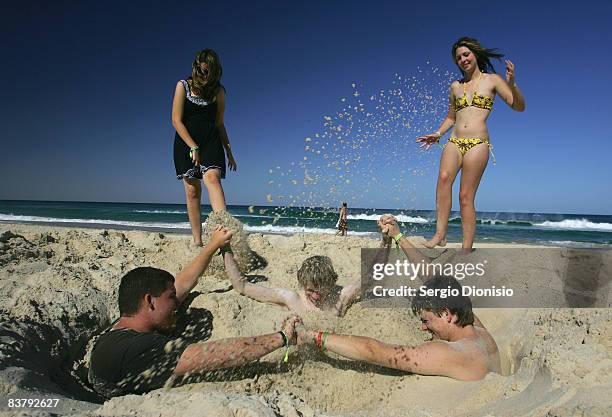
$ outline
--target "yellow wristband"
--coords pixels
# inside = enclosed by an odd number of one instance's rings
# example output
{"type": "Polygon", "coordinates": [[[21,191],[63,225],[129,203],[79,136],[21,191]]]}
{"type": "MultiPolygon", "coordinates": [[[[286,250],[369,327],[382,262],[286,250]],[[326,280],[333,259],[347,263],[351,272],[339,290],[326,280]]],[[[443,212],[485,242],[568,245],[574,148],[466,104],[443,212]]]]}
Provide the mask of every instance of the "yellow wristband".
{"type": "Polygon", "coordinates": [[[395,240],[396,245],[399,245],[399,243],[402,237],[404,236],[403,233],[400,232],[399,234],[394,237],[393,238],[394,242],[395,240]]]}

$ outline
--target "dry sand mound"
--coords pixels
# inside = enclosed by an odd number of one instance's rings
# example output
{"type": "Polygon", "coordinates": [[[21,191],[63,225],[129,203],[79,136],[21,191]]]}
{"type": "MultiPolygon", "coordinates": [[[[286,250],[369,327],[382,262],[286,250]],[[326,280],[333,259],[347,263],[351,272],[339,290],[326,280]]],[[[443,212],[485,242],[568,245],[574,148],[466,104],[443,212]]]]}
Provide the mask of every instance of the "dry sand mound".
{"type": "MultiPolygon", "coordinates": [[[[116,298],[120,277],[133,267],[150,265],[176,273],[196,254],[187,237],[155,233],[82,230],[0,224],[0,398],[60,398],[59,409],[47,410],[57,414],[121,416],[127,415],[312,416],[333,415],[410,416],[609,416],[612,366],[612,309],[489,309],[476,312],[498,341],[506,376],[491,374],[481,381],[465,383],[439,377],[423,377],[354,362],[308,350],[292,348],[288,365],[281,365],[282,351],[274,352],[255,364],[240,369],[212,373],[184,385],[139,396],[118,397],[103,403],[85,382],[87,341],[117,317],[116,298]]],[[[378,246],[374,240],[328,236],[247,236],[236,228],[240,243],[233,246],[247,274],[267,279],[264,285],[297,288],[296,271],[303,260],[312,255],[330,255],[340,277],[339,284],[346,284],[359,278],[360,248],[378,246]],[[253,265],[252,250],[267,262],[253,265]]],[[[200,280],[190,301],[190,313],[212,320],[211,339],[243,335],[253,335],[276,330],[287,312],[277,307],[258,303],[233,292],[230,285],[215,269],[200,280]]],[[[404,309],[370,309],[358,303],[341,319],[318,314],[303,318],[310,326],[369,336],[397,343],[417,343],[424,340],[416,318],[404,309]]],[[[0,410],[15,415],[3,399],[0,410]]],[[[209,231],[214,221],[204,227],[209,231]]],[[[525,280],[538,280],[536,275],[525,280]]]]}

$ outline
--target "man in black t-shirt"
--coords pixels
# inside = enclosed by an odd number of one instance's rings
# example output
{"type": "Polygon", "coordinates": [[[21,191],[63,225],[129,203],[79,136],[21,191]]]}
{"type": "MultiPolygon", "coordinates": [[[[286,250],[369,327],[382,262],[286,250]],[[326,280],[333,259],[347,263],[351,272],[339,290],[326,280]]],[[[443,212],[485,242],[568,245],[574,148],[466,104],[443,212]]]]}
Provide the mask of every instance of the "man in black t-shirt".
{"type": "Polygon", "coordinates": [[[92,351],[88,378],[96,391],[106,397],[130,394],[141,394],[161,387],[174,377],[188,374],[238,366],[251,362],[279,348],[295,342],[295,325],[299,317],[293,316],[286,319],[280,332],[253,337],[240,337],[207,342],[186,344],[179,339],[174,339],[166,335],[175,325],[179,306],[196,284],[216,251],[225,247],[233,234],[223,226],[218,226],[210,240],[197,257],[175,277],[166,271],[149,267],[136,268],[123,276],[119,289],[119,304],[120,318],[112,328],[98,338],[92,351]]]}

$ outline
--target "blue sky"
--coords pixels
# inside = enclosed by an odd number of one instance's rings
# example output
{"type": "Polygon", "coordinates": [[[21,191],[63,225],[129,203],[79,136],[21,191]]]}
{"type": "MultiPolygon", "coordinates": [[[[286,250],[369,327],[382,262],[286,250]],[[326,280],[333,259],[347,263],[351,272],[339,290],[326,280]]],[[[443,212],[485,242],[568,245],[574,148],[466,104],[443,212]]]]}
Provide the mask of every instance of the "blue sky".
{"type": "MultiPolygon", "coordinates": [[[[300,166],[305,155],[320,181],[305,188],[318,201],[348,199],[351,206],[433,209],[439,150],[423,155],[407,138],[436,129],[439,120],[435,117],[447,105],[436,99],[418,104],[418,93],[442,91],[447,78],[460,76],[450,57],[450,45],[462,35],[477,37],[485,46],[501,48],[517,66],[517,83],[527,97],[527,111],[515,114],[499,98],[488,123],[498,165],[489,164],[478,194],[477,209],[488,211],[531,211],[612,214],[609,157],[612,153],[609,130],[611,77],[609,47],[612,6],[609,2],[586,2],[579,7],[553,2],[471,3],[449,2],[238,2],[24,2],[6,7],[0,18],[3,46],[1,73],[2,152],[0,156],[0,199],[153,202],[184,203],[183,186],[175,179],[172,155],[171,99],[176,81],[189,73],[195,52],[209,46],[221,55],[227,96],[226,123],[239,168],[223,182],[229,204],[282,204],[290,194],[302,199],[304,173],[300,166]],[[325,171],[327,160],[305,152],[305,138],[326,132],[325,116],[335,119],[349,104],[397,87],[398,77],[424,80],[405,94],[420,111],[410,115],[410,128],[393,133],[361,138],[362,145],[351,149],[351,156],[362,158],[346,175],[336,170],[325,171]]],[[[374,118],[383,122],[389,118],[381,110],[371,109],[374,118]]],[[[341,160],[347,147],[327,156],[341,160]]],[[[344,138],[349,147],[354,136],[344,138]]]]}

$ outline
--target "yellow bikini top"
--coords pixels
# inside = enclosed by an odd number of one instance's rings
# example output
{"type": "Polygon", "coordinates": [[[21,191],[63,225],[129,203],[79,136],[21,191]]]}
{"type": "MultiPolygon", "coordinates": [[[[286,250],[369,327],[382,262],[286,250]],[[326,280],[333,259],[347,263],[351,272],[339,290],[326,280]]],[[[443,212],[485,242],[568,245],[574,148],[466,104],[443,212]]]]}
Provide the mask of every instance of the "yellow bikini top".
{"type": "Polygon", "coordinates": [[[466,84],[468,83],[463,82],[463,87],[464,93],[462,97],[457,97],[455,101],[455,111],[458,111],[467,107],[471,106],[491,111],[493,107],[494,99],[485,95],[481,95],[477,93],[478,85],[482,72],[478,78],[476,82],[476,87],[473,94],[471,103],[467,100],[466,84]]]}

